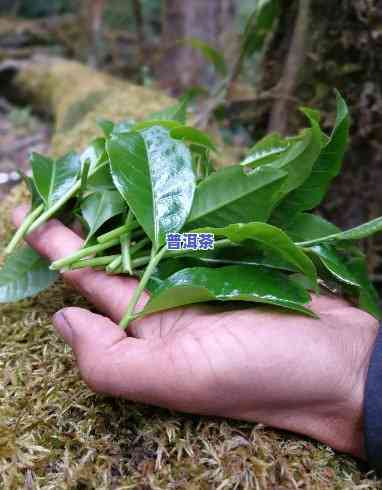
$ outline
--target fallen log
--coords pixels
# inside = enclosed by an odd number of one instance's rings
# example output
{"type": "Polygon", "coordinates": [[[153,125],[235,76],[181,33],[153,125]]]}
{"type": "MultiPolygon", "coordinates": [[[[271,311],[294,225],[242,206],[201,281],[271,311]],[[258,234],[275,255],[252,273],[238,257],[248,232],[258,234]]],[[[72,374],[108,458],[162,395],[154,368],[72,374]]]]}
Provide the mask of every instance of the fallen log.
{"type": "Polygon", "coordinates": [[[95,71],[81,63],[54,58],[36,57],[30,62],[23,64],[17,69],[13,84],[37,107],[53,115],[55,122],[55,129],[52,144],[53,152],[57,154],[63,153],[71,149],[79,150],[87,144],[91,138],[99,134],[96,123],[99,117],[116,121],[131,118],[139,120],[151,113],[162,109],[174,103],[173,99],[155,90],[117,79],[109,75],[95,71]]]}

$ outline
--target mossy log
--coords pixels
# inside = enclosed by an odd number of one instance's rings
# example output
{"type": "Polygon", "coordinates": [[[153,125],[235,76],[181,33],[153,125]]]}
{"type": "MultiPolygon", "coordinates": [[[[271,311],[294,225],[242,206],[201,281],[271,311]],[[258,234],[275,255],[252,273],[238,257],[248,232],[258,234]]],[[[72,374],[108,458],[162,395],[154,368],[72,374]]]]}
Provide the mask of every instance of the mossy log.
{"type": "MultiPolygon", "coordinates": [[[[81,488],[97,489],[124,488],[158,489],[177,488],[198,489],[229,488],[301,488],[321,490],[332,488],[378,488],[378,484],[363,473],[353,459],[333,454],[332,450],[309,440],[243,422],[189,416],[92,394],[79,377],[72,354],[54,332],[51,322],[51,315],[64,305],[86,305],[79,295],[59,282],[48,291],[28,301],[0,306],[0,487],[11,490],[23,488],[56,489],[81,488]]],[[[21,66],[14,82],[36,104],[55,115],[55,132],[53,138],[53,151],[59,154],[73,148],[81,149],[94,134],[97,115],[117,120],[130,116],[138,119],[171,103],[171,99],[158,92],[114,79],[73,62],[53,60],[21,66]]],[[[12,232],[9,222],[10,210],[23,198],[23,192],[18,188],[0,206],[0,250],[12,232]]]]}
{"type": "Polygon", "coordinates": [[[96,122],[99,117],[116,121],[128,118],[141,119],[152,112],[158,111],[172,104],[174,100],[160,92],[117,79],[107,74],[97,72],[82,64],[77,62],[58,59],[36,58],[34,62],[25,64],[17,73],[14,83],[35,105],[54,115],[55,129],[52,144],[53,153],[61,154],[71,149],[82,149],[98,132],[96,122]]]}

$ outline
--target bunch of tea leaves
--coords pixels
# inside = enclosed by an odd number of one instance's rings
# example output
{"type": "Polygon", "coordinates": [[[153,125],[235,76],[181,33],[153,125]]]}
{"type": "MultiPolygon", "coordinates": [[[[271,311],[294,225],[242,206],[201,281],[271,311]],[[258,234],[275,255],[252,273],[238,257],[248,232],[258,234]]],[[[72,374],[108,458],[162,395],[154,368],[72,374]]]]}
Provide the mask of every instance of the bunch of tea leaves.
{"type": "Polygon", "coordinates": [[[25,177],[31,193],[31,210],[6,250],[7,258],[0,274],[0,302],[16,301],[38,293],[55,281],[57,271],[86,268],[103,269],[109,274],[125,274],[137,277],[139,281],[120,325],[125,329],[132,319],[167,309],[201,302],[222,301],[268,304],[315,316],[308,306],[311,292],[319,293],[322,286],[358,301],[359,306],[376,317],[382,318],[377,295],[368,277],[365,258],[355,242],[382,230],[382,217],[345,232],[310,211],[321,203],[332,181],[340,171],[349,136],[349,114],[345,101],[337,93],[337,118],[330,136],[322,132],[318,111],[302,108],[309,126],[295,136],[286,138],[274,133],[257,142],[240,164],[215,170],[211,160],[219,157],[210,135],[186,124],[187,99],[142,122],[126,121],[117,124],[102,119],[99,124],[105,134],[93,141],[81,155],[70,153],[56,160],[35,153],[31,157],[32,178],[25,177]],[[53,216],[63,219],[79,219],[87,233],[83,247],[72,255],[56,261],[50,266],[29,247],[16,247],[20,240],[53,216]],[[193,238],[214,237],[214,247],[185,248],[181,233],[193,238]],[[136,306],[145,288],[152,294],[144,309],[136,312],[136,306]],[[178,247],[169,247],[170,239],[177,240],[178,247]]]}

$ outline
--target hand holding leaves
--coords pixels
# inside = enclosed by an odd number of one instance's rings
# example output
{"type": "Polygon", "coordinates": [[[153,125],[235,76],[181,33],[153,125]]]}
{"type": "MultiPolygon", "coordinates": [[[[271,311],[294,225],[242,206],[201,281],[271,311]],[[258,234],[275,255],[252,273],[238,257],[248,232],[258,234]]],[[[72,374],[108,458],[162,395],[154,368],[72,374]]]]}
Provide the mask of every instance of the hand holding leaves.
{"type": "MultiPolygon", "coordinates": [[[[81,250],[52,264],[51,269],[103,268],[110,274],[132,274],[140,280],[121,323],[125,329],[132,319],[170,308],[208,301],[240,301],[247,304],[264,303],[312,315],[307,306],[310,298],[309,290],[317,291],[318,285],[340,288],[341,294],[359,298],[360,306],[377,317],[381,316],[376,293],[367,276],[364,257],[352,242],[382,230],[382,218],[345,232],[316,215],[304,213],[320,203],[333,178],[338,174],[348,139],[349,117],[345,102],[338,94],[337,101],[338,113],[335,128],[329,137],[322,132],[316,111],[304,109],[311,126],[295,137],[283,138],[276,134],[269,135],[256,144],[242,164],[216,170],[212,168],[210,154],[217,150],[209,135],[186,125],[186,100],[137,124],[132,121],[116,124],[106,120],[99,123],[105,135],[93,141],[80,157],[73,153],[55,161],[37,154],[32,155],[33,180],[26,179],[32,195],[32,210],[6,250],[11,252],[22,237],[52,216],[68,219],[78,216],[84,226],[87,239],[81,250]],[[215,250],[168,250],[165,244],[167,234],[185,233],[209,233],[215,236],[215,250]],[[142,311],[135,310],[144,289],[152,291],[151,299],[142,311]]],[[[22,248],[9,257],[0,275],[0,302],[14,301],[35,294],[51,284],[55,276],[33,251],[22,248]]]]}

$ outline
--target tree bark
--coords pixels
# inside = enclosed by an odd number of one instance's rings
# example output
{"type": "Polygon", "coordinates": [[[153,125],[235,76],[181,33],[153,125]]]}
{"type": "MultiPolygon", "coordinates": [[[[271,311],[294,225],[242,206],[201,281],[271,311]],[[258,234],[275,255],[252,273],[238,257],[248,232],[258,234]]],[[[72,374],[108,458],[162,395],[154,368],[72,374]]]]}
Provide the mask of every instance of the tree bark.
{"type": "Polygon", "coordinates": [[[100,66],[102,59],[103,37],[103,15],[106,3],[106,0],[86,0],[85,5],[88,22],[89,38],[89,50],[88,59],[89,65],[93,68],[97,68],[100,66]]]}
{"type": "Polygon", "coordinates": [[[161,86],[177,94],[192,86],[212,86],[216,79],[214,71],[210,64],[204,60],[203,56],[196,50],[180,42],[190,38],[198,38],[210,44],[217,49],[222,48],[222,33],[232,31],[232,25],[235,9],[235,0],[196,0],[192,1],[164,0],[162,12],[162,40],[163,52],[157,70],[161,86]]]}
{"type": "Polygon", "coordinates": [[[291,42],[287,58],[285,62],[284,69],[281,79],[278,84],[278,88],[277,92],[278,98],[273,107],[269,124],[269,132],[275,131],[285,135],[288,131],[288,116],[290,104],[298,84],[300,72],[306,56],[307,50],[308,33],[310,21],[311,0],[299,0],[299,9],[291,42]]]}
{"type": "Polygon", "coordinates": [[[143,17],[141,1],[139,0],[132,0],[132,6],[136,27],[138,47],[139,59],[139,65],[142,66],[145,64],[146,60],[145,61],[146,47],[146,41],[144,29],[144,21],[143,17]]]}

